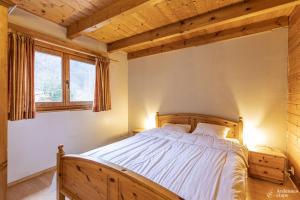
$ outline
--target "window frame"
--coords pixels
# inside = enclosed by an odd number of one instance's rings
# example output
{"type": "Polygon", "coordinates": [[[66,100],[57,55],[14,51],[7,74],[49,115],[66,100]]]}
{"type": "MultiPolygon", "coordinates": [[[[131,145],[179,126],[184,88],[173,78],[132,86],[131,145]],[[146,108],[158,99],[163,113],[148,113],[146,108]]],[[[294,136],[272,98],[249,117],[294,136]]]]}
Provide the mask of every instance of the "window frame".
{"type": "Polygon", "coordinates": [[[62,98],[63,102],[36,102],[35,104],[37,112],[58,111],[71,110],[88,110],[92,109],[93,101],[79,101],[71,102],[70,99],[70,59],[90,64],[95,64],[95,57],[91,56],[68,49],[62,47],[56,46],[50,44],[36,41],[34,52],[35,51],[48,54],[57,56],[61,56],[62,60],[62,98]]]}
{"type": "MultiPolygon", "coordinates": [[[[81,62],[90,64],[94,64],[95,66],[95,61],[87,60],[89,59],[84,59],[80,57],[72,55],[68,55],[68,59],[67,72],[69,85],[67,86],[70,86],[70,60],[73,60],[81,62]]],[[[68,90],[67,98],[69,102],[69,105],[74,106],[75,106],[82,105],[80,106],[87,105],[92,105],[93,103],[93,101],[70,101],[70,87],[67,88],[68,90]]],[[[95,68],[95,72],[96,74],[96,70],[95,68]]],[[[96,66],[95,67],[96,69],[96,66]]]]}

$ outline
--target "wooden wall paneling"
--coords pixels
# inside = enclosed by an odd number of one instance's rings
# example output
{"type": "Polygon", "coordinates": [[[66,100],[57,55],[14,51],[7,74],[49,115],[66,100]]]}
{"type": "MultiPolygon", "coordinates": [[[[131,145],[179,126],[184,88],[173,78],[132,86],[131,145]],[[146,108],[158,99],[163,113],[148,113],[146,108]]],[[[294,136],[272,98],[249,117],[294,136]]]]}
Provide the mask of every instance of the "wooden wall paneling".
{"type": "Polygon", "coordinates": [[[288,136],[287,143],[287,153],[290,165],[295,168],[295,180],[298,185],[300,184],[300,44],[300,8],[298,5],[294,10],[289,19],[288,47],[289,58],[288,75],[288,116],[287,121],[288,127],[287,132],[288,136]]]}
{"type": "Polygon", "coordinates": [[[254,16],[261,15],[261,14],[271,12],[300,4],[300,1],[292,0],[263,0],[259,1],[245,1],[241,3],[234,4],[217,10],[202,14],[180,21],[152,30],[113,42],[108,45],[108,51],[113,51],[122,49],[132,45],[141,44],[146,42],[170,37],[170,36],[178,34],[187,33],[201,29],[209,28],[210,27],[224,24],[254,16]]]}
{"type": "Polygon", "coordinates": [[[145,56],[161,53],[178,49],[184,48],[201,45],[228,39],[239,37],[256,33],[270,30],[281,27],[284,27],[288,25],[288,17],[280,17],[278,18],[264,21],[252,24],[239,27],[213,33],[205,35],[198,36],[188,39],[172,42],[168,44],[164,44],[159,46],[128,53],[128,59],[132,59],[145,56]]]}
{"type": "Polygon", "coordinates": [[[8,113],[8,78],[7,57],[7,47],[8,41],[7,43],[8,29],[8,7],[14,4],[7,0],[0,0],[0,58],[0,114],[0,200],[6,200],[7,190],[7,135],[8,113]]]}

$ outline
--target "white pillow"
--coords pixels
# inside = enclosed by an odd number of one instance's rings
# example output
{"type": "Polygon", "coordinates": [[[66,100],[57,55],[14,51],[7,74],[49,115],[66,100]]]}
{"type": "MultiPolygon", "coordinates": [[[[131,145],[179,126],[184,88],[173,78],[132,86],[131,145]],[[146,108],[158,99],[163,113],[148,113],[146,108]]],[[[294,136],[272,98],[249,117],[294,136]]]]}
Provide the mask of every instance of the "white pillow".
{"type": "Polygon", "coordinates": [[[206,135],[215,137],[220,138],[226,138],[227,135],[230,129],[231,128],[227,128],[229,127],[214,124],[202,123],[198,123],[196,129],[194,130],[192,134],[206,135]]]}
{"type": "Polygon", "coordinates": [[[224,139],[232,142],[235,143],[240,144],[240,141],[238,139],[234,138],[226,138],[224,139]]]}
{"type": "Polygon", "coordinates": [[[191,125],[187,124],[179,124],[165,123],[162,128],[165,129],[173,131],[181,132],[185,133],[189,133],[191,129],[191,125]]]}

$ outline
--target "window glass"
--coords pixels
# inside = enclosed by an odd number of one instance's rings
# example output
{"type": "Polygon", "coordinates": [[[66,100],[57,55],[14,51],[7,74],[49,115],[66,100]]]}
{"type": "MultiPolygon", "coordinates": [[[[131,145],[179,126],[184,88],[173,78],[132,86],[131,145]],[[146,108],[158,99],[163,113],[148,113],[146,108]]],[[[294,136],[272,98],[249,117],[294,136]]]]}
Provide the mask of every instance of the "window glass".
{"type": "Polygon", "coordinates": [[[94,97],[95,79],[95,66],[96,65],[92,64],[70,59],[70,101],[74,102],[79,101],[93,101],[94,97]]]}
{"type": "Polygon", "coordinates": [[[38,102],[62,102],[63,98],[62,97],[62,57],[36,51],[35,54],[35,71],[34,69],[35,76],[34,74],[35,80],[35,101],[38,102]]]}

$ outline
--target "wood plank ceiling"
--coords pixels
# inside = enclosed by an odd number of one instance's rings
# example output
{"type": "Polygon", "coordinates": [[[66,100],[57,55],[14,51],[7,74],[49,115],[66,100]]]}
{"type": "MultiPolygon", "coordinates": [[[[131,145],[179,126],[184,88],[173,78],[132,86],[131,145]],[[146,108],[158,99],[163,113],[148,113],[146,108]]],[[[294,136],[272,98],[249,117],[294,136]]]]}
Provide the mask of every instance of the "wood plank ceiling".
{"type": "MultiPolygon", "coordinates": [[[[50,0],[13,0],[19,8],[23,9],[41,17],[52,21],[68,28],[68,37],[73,38],[81,34],[98,40],[107,43],[109,51],[123,50],[129,53],[129,58],[134,58],[186,47],[206,43],[200,41],[195,42],[195,40],[202,40],[210,35],[210,40],[205,39],[207,43],[222,40],[222,38],[214,39],[211,34],[232,34],[233,29],[242,33],[235,36],[237,37],[261,31],[265,31],[279,27],[287,26],[287,18],[291,13],[296,5],[300,4],[300,0],[249,0],[245,1],[241,0],[50,0]],[[265,28],[259,28],[256,26],[265,26],[265,28]],[[181,45],[190,42],[189,45],[181,45]],[[249,31],[244,33],[243,30],[249,31]]],[[[226,36],[225,40],[232,37],[226,36]]]]}

